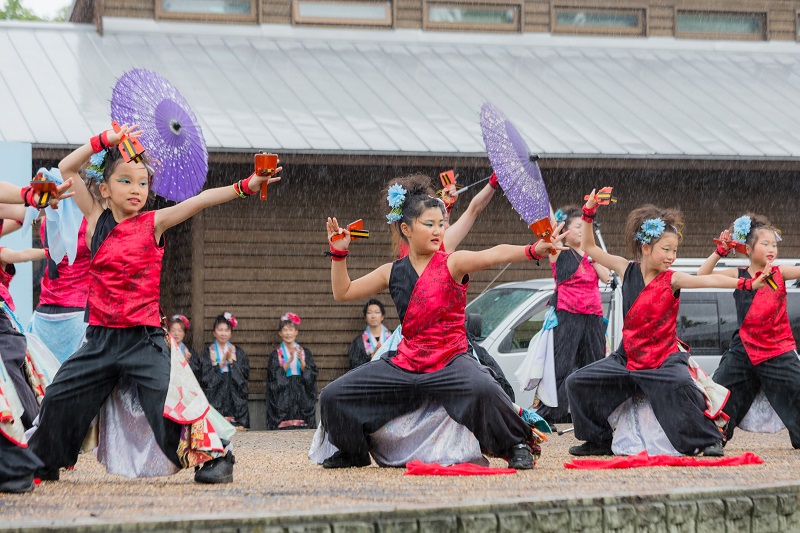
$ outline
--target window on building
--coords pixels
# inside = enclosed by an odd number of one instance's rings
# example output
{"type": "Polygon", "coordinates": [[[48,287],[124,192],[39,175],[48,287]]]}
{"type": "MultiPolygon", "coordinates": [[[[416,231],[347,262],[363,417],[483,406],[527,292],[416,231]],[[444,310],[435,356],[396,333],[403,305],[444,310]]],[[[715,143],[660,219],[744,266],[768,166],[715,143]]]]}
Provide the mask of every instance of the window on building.
{"type": "Polygon", "coordinates": [[[555,6],[553,10],[553,32],[560,33],[579,33],[602,34],[631,35],[644,35],[646,31],[645,14],[644,9],[610,9],[555,6]]]}
{"type": "Polygon", "coordinates": [[[156,0],[156,17],[163,19],[245,22],[257,22],[257,9],[256,0],[156,0]]]}
{"type": "Polygon", "coordinates": [[[766,15],[762,13],[722,13],[691,11],[677,11],[676,35],[680,37],[703,38],[724,38],[758,40],[766,40],[766,15]]]}
{"type": "Polygon", "coordinates": [[[424,29],[500,31],[521,31],[520,17],[521,5],[517,4],[511,4],[507,5],[490,3],[474,4],[475,5],[462,3],[457,4],[434,2],[425,3],[424,15],[424,29]]]}
{"type": "Polygon", "coordinates": [[[292,5],[293,23],[300,24],[346,25],[353,26],[392,26],[392,5],[390,1],[370,2],[311,0],[293,0],[292,5]]]}

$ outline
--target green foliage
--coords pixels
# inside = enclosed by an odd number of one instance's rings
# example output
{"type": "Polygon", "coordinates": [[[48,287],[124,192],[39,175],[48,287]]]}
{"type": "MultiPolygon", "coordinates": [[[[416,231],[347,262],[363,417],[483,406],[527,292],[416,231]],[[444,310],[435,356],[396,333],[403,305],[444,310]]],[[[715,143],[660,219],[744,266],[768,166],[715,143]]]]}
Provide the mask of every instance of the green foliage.
{"type": "MultiPolygon", "coordinates": [[[[4,8],[0,8],[0,20],[42,21],[48,20],[38,16],[29,9],[23,6],[21,0],[6,0],[4,8]]],[[[68,0],[63,0],[68,3],[64,8],[62,8],[59,12],[52,20],[58,22],[64,22],[70,6],[68,0]]]]}

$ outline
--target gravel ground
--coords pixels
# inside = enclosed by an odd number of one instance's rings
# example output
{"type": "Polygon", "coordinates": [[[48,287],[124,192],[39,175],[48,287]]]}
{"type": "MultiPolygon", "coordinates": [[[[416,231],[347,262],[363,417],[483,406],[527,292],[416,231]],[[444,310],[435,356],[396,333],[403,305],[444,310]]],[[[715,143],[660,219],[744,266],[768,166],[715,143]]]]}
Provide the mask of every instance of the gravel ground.
{"type": "MultiPolygon", "coordinates": [[[[571,435],[554,436],[543,447],[543,456],[534,470],[505,476],[455,477],[403,476],[404,469],[368,468],[341,470],[325,470],[309,461],[307,455],[313,431],[301,431],[240,433],[235,439],[236,464],[233,484],[210,486],[193,483],[193,472],[184,471],[167,478],[131,480],[107,474],[92,456],[81,456],[74,471],[62,472],[60,482],[44,482],[32,493],[21,495],[0,495],[0,513],[6,525],[50,521],[66,523],[76,520],[134,520],[145,515],[149,519],[228,513],[285,514],[299,512],[332,512],[474,504],[508,500],[550,499],[568,496],[603,496],[625,494],[649,494],[700,488],[736,487],[796,483],[800,470],[800,452],[792,449],[786,431],[773,435],[757,435],[740,432],[725,450],[728,456],[752,450],[765,460],[764,465],[714,468],[654,468],[602,471],[566,470],[562,464],[569,459],[567,449],[578,442],[571,435]]],[[[504,461],[492,460],[493,466],[506,466],[504,461]]]]}

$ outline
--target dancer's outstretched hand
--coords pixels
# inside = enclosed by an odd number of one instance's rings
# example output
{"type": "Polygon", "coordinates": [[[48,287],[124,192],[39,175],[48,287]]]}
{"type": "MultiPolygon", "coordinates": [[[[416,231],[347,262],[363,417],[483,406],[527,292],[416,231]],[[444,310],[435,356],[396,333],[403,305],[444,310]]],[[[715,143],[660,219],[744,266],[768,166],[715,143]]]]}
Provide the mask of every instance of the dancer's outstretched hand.
{"type": "Polygon", "coordinates": [[[121,142],[122,137],[126,135],[131,138],[137,138],[141,136],[143,132],[136,123],[132,125],[126,123],[119,127],[121,131],[117,132],[112,129],[107,131],[107,137],[109,146],[116,146],[121,142]]]}
{"type": "MultiPolygon", "coordinates": [[[[57,185],[55,193],[51,195],[48,204],[52,209],[57,209],[59,201],[74,196],[75,192],[69,192],[70,187],[73,185],[73,178],[67,178],[61,185],[57,185]]],[[[37,192],[34,197],[37,203],[39,202],[39,196],[37,192]]]]}
{"type": "Polygon", "coordinates": [[[767,278],[772,276],[772,262],[767,262],[764,269],[758,277],[754,280],[752,286],[754,292],[764,286],[767,282],[766,281],[767,278]]]}
{"type": "Polygon", "coordinates": [[[351,241],[350,233],[347,229],[340,227],[336,218],[327,217],[327,236],[331,247],[337,250],[347,250],[351,241]],[[341,239],[332,242],[333,236],[341,234],[345,236],[341,239]]]}
{"type": "Polygon", "coordinates": [[[563,244],[563,241],[570,232],[568,229],[566,232],[561,233],[566,222],[561,222],[554,230],[552,235],[550,241],[543,239],[536,244],[535,250],[538,255],[543,256],[549,254],[551,249],[560,250],[566,250],[569,248],[563,244]]]}

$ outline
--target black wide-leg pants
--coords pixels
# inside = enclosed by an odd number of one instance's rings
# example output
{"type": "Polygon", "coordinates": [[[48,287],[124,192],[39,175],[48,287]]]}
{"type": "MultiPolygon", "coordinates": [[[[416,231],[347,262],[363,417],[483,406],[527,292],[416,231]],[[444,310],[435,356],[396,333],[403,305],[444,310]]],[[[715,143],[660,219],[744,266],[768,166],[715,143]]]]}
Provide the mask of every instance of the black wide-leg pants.
{"type": "Polygon", "coordinates": [[[730,397],[723,410],[730,418],[729,424],[726,432],[728,439],[732,438],[735,429],[746,415],[759,391],[762,387],[769,402],[788,430],[793,448],[800,448],[800,360],[794,350],[754,365],[746,353],[739,350],[734,351],[728,350],[723,354],[719,366],[713,376],[714,381],[729,389],[730,397]]]}
{"type": "Polygon", "coordinates": [[[611,443],[614,433],[607,419],[615,409],[638,391],[642,391],[648,398],[656,417],[675,449],[684,455],[694,455],[721,440],[722,435],[715,423],[703,414],[706,408],[705,397],[692,380],[688,368],[688,354],[679,352],[670,355],[659,368],[633,371],[626,368],[626,360],[622,355],[615,353],[572,374],[566,380],[568,394],[576,438],[593,443],[611,443]]]}
{"type": "Polygon", "coordinates": [[[513,446],[530,440],[531,430],[515,411],[508,397],[486,368],[468,354],[460,354],[441,369],[430,373],[415,373],[399,368],[385,358],[356,368],[327,385],[320,395],[321,419],[332,443],[342,452],[350,454],[363,454],[370,450],[368,436],[393,419],[416,409],[427,399],[433,399],[443,405],[451,418],[468,428],[475,436],[483,449],[497,455],[506,454],[513,446]]]}
{"type": "Polygon", "coordinates": [[[5,436],[0,434],[0,482],[26,477],[32,475],[35,471],[44,465],[29,448],[24,448],[17,445],[8,440],[5,436]]]}
{"type": "Polygon", "coordinates": [[[124,329],[89,326],[86,333],[87,342],[62,365],[46,392],[41,408],[40,423],[29,444],[31,449],[49,469],[71,466],[75,463],[92,421],[121,378],[126,375],[136,384],[139,400],[159,447],[174,464],[181,467],[177,452],[182,426],[163,417],[163,411],[170,378],[170,353],[162,329],[150,326],[140,326],[124,329]]]}
{"type": "Polygon", "coordinates": [[[565,383],[568,376],[576,370],[584,367],[601,359],[605,356],[605,323],[602,316],[598,315],[578,314],[562,311],[556,311],[558,325],[553,332],[555,375],[556,380],[558,407],[552,407],[543,405],[537,408],[537,413],[548,421],[554,423],[569,422],[569,406],[565,383]]]}

